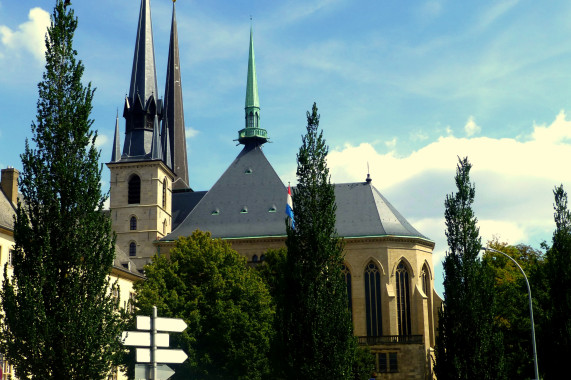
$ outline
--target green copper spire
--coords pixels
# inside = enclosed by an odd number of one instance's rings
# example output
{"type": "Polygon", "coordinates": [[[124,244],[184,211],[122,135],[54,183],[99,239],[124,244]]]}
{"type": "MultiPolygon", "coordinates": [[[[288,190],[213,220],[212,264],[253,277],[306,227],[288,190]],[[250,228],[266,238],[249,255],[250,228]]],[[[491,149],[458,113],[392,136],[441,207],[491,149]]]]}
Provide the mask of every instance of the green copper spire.
{"type": "Polygon", "coordinates": [[[256,74],[252,27],[251,26],[250,35],[249,58],[248,63],[247,86],[245,102],[245,128],[239,131],[239,136],[238,141],[242,144],[256,144],[260,145],[268,141],[268,139],[266,130],[260,128],[260,109],[257,82],[256,74]]]}

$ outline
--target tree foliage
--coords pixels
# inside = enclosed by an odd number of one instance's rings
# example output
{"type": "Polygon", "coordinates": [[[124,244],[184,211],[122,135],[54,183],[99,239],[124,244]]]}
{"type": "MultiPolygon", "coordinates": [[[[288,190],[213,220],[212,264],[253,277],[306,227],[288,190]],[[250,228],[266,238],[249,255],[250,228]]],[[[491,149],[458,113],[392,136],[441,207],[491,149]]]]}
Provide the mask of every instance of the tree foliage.
{"type": "Polygon", "coordinates": [[[293,194],[293,205],[295,220],[295,230],[288,223],[286,244],[287,250],[284,303],[284,329],[282,333],[286,355],[286,372],[289,379],[329,378],[334,379],[350,378],[356,342],[352,334],[352,324],[347,306],[347,293],[341,270],[343,262],[343,245],[335,230],[335,197],[326,162],[328,148],[323,137],[323,131],[319,131],[319,117],[315,102],[311,112],[307,112],[307,133],[302,138],[302,145],[297,156],[297,173],[298,183],[293,194]]]}
{"type": "Polygon", "coordinates": [[[551,247],[547,250],[546,255],[547,260],[545,273],[549,296],[546,301],[548,324],[545,329],[546,340],[542,347],[545,351],[543,357],[545,361],[543,368],[546,379],[558,379],[566,368],[566,361],[571,355],[571,228],[571,215],[568,208],[567,194],[562,185],[554,189],[555,207],[554,217],[556,228],[553,235],[551,247]]]}
{"type": "Polygon", "coordinates": [[[120,350],[119,338],[122,326],[118,302],[112,295],[109,277],[114,257],[114,239],[109,218],[102,210],[105,199],[100,190],[101,170],[98,163],[99,154],[94,145],[97,134],[91,131],[90,113],[92,108],[93,91],[90,84],[84,87],[81,81],[84,69],[72,44],[77,22],[72,10],[65,7],[63,0],[57,0],[46,37],[46,68],[40,83],[36,122],[32,123],[33,147],[26,141],[25,152],[21,155],[23,168],[20,179],[22,202],[18,203],[14,231],[15,246],[12,258],[13,275],[10,279],[5,266],[3,288],[0,292],[4,312],[2,318],[1,350],[14,366],[16,375],[20,379],[100,379],[105,377],[113,363],[114,354],[120,350]]]}
{"type": "Polygon", "coordinates": [[[241,379],[259,379],[269,371],[268,354],[272,329],[273,310],[268,290],[258,273],[246,265],[246,259],[233,250],[228,243],[218,239],[212,240],[210,233],[195,231],[192,236],[180,238],[168,256],[155,257],[152,263],[145,267],[146,281],[135,285],[137,314],[150,315],[153,305],[157,306],[159,316],[182,318],[189,325],[183,333],[173,335],[174,346],[181,348],[189,355],[189,359],[178,369],[173,379],[185,379],[189,378],[212,379],[232,378],[241,379]]]}
{"type": "Polygon", "coordinates": [[[444,277],[444,304],[439,316],[439,325],[436,348],[436,374],[439,379],[504,379],[501,336],[494,322],[494,306],[493,277],[491,271],[482,265],[478,255],[481,248],[481,240],[476,218],[472,208],[475,196],[475,189],[470,180],[471,163],[465,158],[459,160],[455,179],[457,192],[446,196],[445,208],[446,235],[449,248],[443,263],[444,277]]]}
{"type": "MultiPolygon", "coordinates": [[[[500,254],[489,251],[484,254],[483,265],[491,269],[494,274],[494,290],[496,302],[495,319],[502,333],[504,345],[506,377],[510,379],[534,379],[534,374],[528,292],[524,277],[512,261],[500,254]]],[[[544,314],[539,305],[538,297],[543,296],[542,285],[545,260],[542,252],[527,245],[521,244],[514,246],[499,242],[497,239],[487,244],[492,248],[505,253],[517,261],[526,274],[532,291],[535,322],[544,321],[544,314]]],[[[536,329],[537,333],[542,329],[536,329]]]]}

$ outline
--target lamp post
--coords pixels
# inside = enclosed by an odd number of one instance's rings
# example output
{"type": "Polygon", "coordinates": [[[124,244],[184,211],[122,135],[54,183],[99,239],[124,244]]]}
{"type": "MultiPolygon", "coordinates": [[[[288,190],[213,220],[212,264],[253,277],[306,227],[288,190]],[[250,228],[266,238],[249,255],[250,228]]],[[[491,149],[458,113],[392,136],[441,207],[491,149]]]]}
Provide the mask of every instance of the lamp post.
{"type": "Polygon", "coordinates": [[[526,275],[520,265],[510,256],[505,253],[498,250],[487,247],[482,247],[482,250],[488,251],[496,253],[503,255],[511,260],[519,269],[524,277],[526,284],[528,293],[529,307],[531,326],[532,346],[534,363],[535,379],[539,380],[538,365],[536,346],[535,333],[533,313],[532,300],[531,292],[529,282],[526,275]]]}

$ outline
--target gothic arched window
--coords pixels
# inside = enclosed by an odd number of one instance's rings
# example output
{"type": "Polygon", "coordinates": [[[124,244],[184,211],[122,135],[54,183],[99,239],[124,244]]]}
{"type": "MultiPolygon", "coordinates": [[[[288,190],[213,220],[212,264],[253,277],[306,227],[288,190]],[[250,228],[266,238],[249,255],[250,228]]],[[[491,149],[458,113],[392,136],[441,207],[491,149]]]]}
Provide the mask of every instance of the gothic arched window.
{"type": "Polygon", "coordinates": [[[381,293],[381,289],[380,272],[376,265],[371,261],[367,266],[364,273],[365,287],[366,324],[367,328],[367,336],[382,336],[381,293]]]}
{"type": "Polygon", "coordinates": [[[167,182],[166,178],[163,179],[162,188],[162,204],[163,208],[166,208],[167,200],[167,182]]]}
{"type": "Polygon", "coordinates": [[[137,218],[134,216],[133,215],[130,219],[130,230],[137,230],[137,218]]]}
{"type": "Polygon", "coordinates": [[[131,242],[129,245],[129,256],[136,256],[136,244],[135,242],[131,242]]]}
{"type": "Polygon", "coordinates": [[[346,266],[347,265],[342,265],[342,272],[345,280],[347,292],[348,302],[348,308],[352,317],[352,289],[351,278],[351,274],[349,270],[346,266]]]}
{"type": "Polygon", "coordinates": [[[422,288],[424,293],[428,298],[430,295],[430,277],[427,266],[428,265],[424,264],[421,274],[422,288]]]}
{"type": "Polygon", "coordinates": [[[130,177],[130,178],[128,182],[128,203],[131,204],[136,204],[140,203],[140,199],[141,183],[140,177],[135,174],[130,177]]]}
{"type": "Polygon", "coordinates": [[[402,260],[397,266],[396,275],[397,299],[397,305],[398,327],[399,335],[411,335],[410,303],[410,287],[409,274],[407,269],[402,260]]]}

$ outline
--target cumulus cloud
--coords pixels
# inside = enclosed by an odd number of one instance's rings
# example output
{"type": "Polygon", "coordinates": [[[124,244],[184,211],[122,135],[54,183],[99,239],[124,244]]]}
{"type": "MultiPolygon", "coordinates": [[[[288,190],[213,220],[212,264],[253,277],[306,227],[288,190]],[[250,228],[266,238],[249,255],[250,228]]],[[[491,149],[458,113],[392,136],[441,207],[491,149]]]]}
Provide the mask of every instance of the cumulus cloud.
{"type": "Polygon", "coordinates": [[[103,134],[98,134],[95,143],[95,147],[100,149],[101,148],[108,145],[110,142],[110,141],[109,137],[103,134]]]}
{"type": "Polygon", "coordinates": [[[446,250],[443,216],[445,196],[456,190],[453,178],[459,157],[467,156],[473,165],[471,177],[476,186],[476,196],[474,208],[479,221],[483,243],[496,236],[511,244],[524,243],[536,246],[543,240],[549,240],[553,229],[553,187],[561,183],[571,190],[571,171],[564,169],[566,163],[571,162],[571,122],[562,110],[550,125],[531,125],[531,133],[524,138],[455,137],[451,135],[443,136],[406,156],[398,156],[394,150],[387,153],[378,153],[372,145],[365,143],[358,146],[346,145],[340,149],[331,151],[328,157],[328,163],[334,183],[361,181],[366,177],[363,171],[366,162],[370,162],[372,182],[418,230],[436,242],[434,263],[440,262],[446,250]]]}
{"type": "Polygon", "coordinates": [[[396,137],[391,140],[387,141],[385,141],[385,145],[389,148],[391,149],[395,147],[397,142],[397,138],[396,137]]]}
{"type": "Polygon", "coordinates": [[[467,136],[472,136],[481,132],[481,127],[476,124],[473,116],[470,116],[467,122],[464,127],[467,136]]]}
{"type": "Polygon", "coordinates": [[[28,21],[22,23],[14,30],[5,25],[0,25],[0,57],[5,57],[7,53],[14,54],[19,54],[23,52],[30,54],[37,60],[41,62],[44,58],[45,44],[45,36],[47,28],[50,23],[50,14],[39,7],[35,7],[30,10],[28,16],[28,21]]]}

